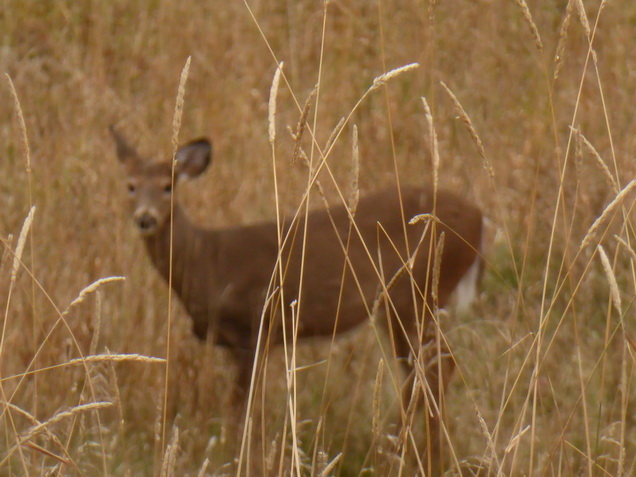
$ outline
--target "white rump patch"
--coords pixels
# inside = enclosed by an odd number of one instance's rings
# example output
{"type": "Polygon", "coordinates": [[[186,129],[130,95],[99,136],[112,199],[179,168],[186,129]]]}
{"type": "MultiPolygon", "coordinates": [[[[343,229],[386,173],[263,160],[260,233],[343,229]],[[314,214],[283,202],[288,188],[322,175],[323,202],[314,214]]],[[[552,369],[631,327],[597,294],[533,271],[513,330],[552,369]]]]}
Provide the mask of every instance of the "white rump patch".
{"type": "Polygon", "coordinates": [[[458,284],[455,291],[455,308],[458,314],[462,315],[467,313],[477,296],[478,283],[480,273],[481,259],[478,255],[469,269],[464,275],[458,284]]]}

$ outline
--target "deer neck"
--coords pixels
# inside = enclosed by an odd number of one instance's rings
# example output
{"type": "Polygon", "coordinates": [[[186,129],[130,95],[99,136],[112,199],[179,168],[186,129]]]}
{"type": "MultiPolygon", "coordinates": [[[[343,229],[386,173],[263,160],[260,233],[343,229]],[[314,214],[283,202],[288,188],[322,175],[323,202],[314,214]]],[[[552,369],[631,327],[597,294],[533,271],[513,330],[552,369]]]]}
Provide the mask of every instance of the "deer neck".
{"type": "Polygon", "coordinates": [[[170,221],[166,223],[162,229],[155,234],[144,238],[145,244],[150,257],[154,265],[166,282],[170,284],[170,276],[172,272],[172,287],[181,295],[182,290],[187,286],[187,282],[194,273],[197,267],[196,257],[200,255],[200,248],[204,242],[201,236],[204,231],[192,224],[180,206],[175,203],[173,212],[172,231],[170,221]],[[172,256],[172,267],[170,260],[172,256]]]}

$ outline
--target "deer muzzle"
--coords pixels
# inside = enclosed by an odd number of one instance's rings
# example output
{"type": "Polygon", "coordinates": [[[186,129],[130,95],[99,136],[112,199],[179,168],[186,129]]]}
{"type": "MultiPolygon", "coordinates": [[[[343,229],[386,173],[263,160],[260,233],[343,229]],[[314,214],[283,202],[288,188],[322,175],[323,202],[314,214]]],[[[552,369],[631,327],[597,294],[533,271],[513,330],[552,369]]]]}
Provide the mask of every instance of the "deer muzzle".
{"type": "Polygon", "coordinates": [[[156,216],[147,210],[142,210],[136,212],[134,216],[134,221],[140,231],[144,235],[152,235],[157,231],[158,227],[158,220],[156,216]]]}

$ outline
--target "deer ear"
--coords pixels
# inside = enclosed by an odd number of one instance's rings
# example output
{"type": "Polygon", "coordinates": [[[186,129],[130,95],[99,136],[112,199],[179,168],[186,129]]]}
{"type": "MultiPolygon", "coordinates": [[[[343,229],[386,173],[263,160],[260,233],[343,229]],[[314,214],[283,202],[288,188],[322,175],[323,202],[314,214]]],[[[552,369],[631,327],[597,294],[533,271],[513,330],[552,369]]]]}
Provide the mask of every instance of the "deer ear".
{"type": "Polygon", "coordinates": [[[111,134],[115,142],[116,146],[116,150],[119,161],[128,168],[134,167],[140,160],[140,158],[135,149],[130,146],[122,135],[111,125],[109,128],[111,134]]]}
{"type": "Polygon", "coordinates": [[[212,146],[208,139],[202,138],[193,141],[183,146],[177,151],[176,156],[177,165],[176,166],[176,171],[179,177],[188,178],[193,178],[198,176],[205,171],[211,162],[212,146]]]}

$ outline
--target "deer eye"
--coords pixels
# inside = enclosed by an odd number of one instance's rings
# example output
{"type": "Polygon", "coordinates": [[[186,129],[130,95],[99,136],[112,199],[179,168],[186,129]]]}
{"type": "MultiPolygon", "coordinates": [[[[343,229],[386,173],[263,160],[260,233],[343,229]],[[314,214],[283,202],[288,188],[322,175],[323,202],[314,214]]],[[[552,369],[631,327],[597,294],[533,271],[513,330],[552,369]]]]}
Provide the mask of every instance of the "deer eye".
{"type": "Polygon", "coordinates": [[[172,192],[172,184],[170,183],[166,183],[163,188],[163,192],[166,194],[171,194],[172,192]]]}
{"type": "Polygon", "coordinates": [[[132,183],[128,183],[127,188],[128,192],[131,194],[135,193],[136,191],[136,185],[132,183]]]}

